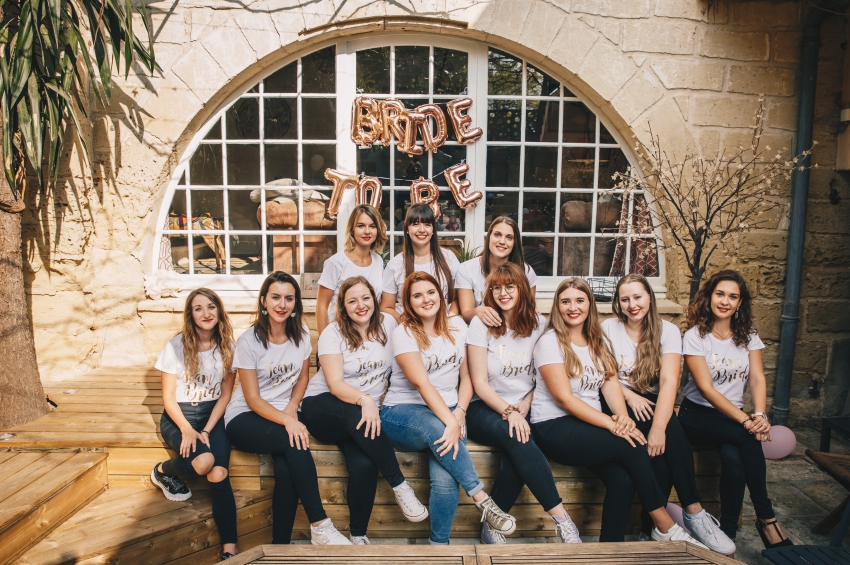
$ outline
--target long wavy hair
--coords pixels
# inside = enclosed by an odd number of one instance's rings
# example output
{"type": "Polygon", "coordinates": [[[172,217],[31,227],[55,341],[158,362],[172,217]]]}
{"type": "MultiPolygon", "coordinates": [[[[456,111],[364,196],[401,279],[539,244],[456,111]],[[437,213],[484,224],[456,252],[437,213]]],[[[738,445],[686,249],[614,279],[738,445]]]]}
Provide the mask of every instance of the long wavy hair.
{"type": "Polygon", "coordinates": [[[386,231],[386,225],[377,210],[369,205],[363,204],[355,207],[349,217],[346,228],[346,238],[344,246],[345,251],[352,251],[356,246],[356,242],[354,236],[354,229],[359,218],[363,214],[367,215],[374,223],[377,230],[377,234],[370,247],[372,251],[380,254],[384,247],[388,241],[388,237],[386,231]]]}
{"type": "Polygon", "coordinates": [[[431,257],[435,265],[435,273],[438,284],[437,288],[442,293],[442,282],[445,281],[448,290],[447,295],[449,303],[454,295],[454,285],[452,273],[439,245],[436,221],[433,210],[426,204],[419,203],[413,205],[409,208],[403,224],[403,255],[405,274],[406,278],[414,272],[414,253],[412,240],[409,233],[409,227],[417,223],[430,224],[435,229],[429,243],[431,257]]]}
{"type": "Polygon", "coordinates": [[[575,288],[586,295],[588,302],[588,315],[583,326],[583,332],[588,341],[591,359],[596,369],[604,373],[606,379],[615,378],[617,371],[617,365],[610,344],[601,327],[593,293],[587,282],[580,278],[572,277],[562,281],[557,288],[553,300],[548,331],[554,331],[565,358],[565,362],[570,378],[578,378],[583,372],[583,367],[577,355],[573,350],[571,345],[570,330],[560,313],[559,304],[560,295],[568,288],[575,288]]]}
{"type": "Polygon", "coordinates": [[[218,348],[221,356],[223,368],[222,378],[226,377],[231,371],[233,356],[233,346],[234,342],[232,324],[219,296],[214,291],[207,288],[199,288],[189,293],[184,307],[182,328],[180,333],[183,350],[184,361],[187,365],[189,377],[193,377],[199,372],[198,335],[192,312],[192,303],[197,296],[203,296],[209,299],[216,307],[218,314],[218,322],[213,330],[214,348],[218,348]]]}
{"type": "Polygon", "coordinates": [[[482,272],[485,278],[489,276],[490,272],[490,260],[491,256],[490,245],[490,239],[495,227],[496,226],[503,223],[509,225],[513,231],[514,241],[513,247],[506,261],[518,265],[524,273],[526,264],[523,251],[521,235],[519,227],[516,221],[507,216],[499,216],[491,222],[486,235],[482,253],[480,256],[480,261],[482,272]]]}
{"type": "Polygon", "coordinates": [[[685,324],[687,328],[698,327],[700,336],[704,337],[712,331],[715,319],[711,307],[711,299],[714,292],[719,283],[725,281],[732,281],[738,285],[740,292],[740,302],[737,312],[731,319],[731,326],[734,344],[739,347],[745,347],[749,342],[751,334],[755,331],[752,323],[751,296],[745,280],[739,272],[732,270],[721,270],[709,278],[698,291],[689,307],[685,324]]]}
{"type": "Polygon", "coordinates": [[[413,284],[424,281],[430,283],[436,287],[439,298],[439,310],[436,316],[434,329],[438,335],[448,340],[453,344],[455,343],[452,326],[449,324],[446,303],[437,280],[431,275],[422,271],[415,271],[406,278],[402,290],[402,297],[403,313],[400,318],[400,322],[409,332],[413,336],[421,350],[427,350],[430,346],[430,338],[425,331],[423,321],[414,311],[411,304],[411,294],[413,284]]]}
{"type": "Polygon", "coordinates": [[[530,337],[538,326],[538,319],[536,311],[536,302],[532,297],[528,279],[523,269],[518,265],[509,262],[501,265],[491,272],[486,281],[484,301],[484,305],[494,309],[498,313],[501,320],[501,326],[488,327],[488,333],[497,338],[503,336],[507,331],[505,317],[498,302],[493,295],[492,290],[493,286],[515,285],[517,301],[514,307],[514,316],[512,324],[512,330],[515,336],[521,338],[530,337]]]}
{"type": "Polygon", "coordinates": [[[303,307],[300,288],[294,277],[282,271],[274,271],[268,275],[262,284],[259,294],[256,313],[252,325],[255,336],[267,350],[270,331],[270,322],[268,313],[262,304],[262,299],[267,296],[270,286],[275,282],[292,284],[295,292],[294,316],[290,315],[285,322],[285,334],[296,346],[300,346],[300,341],[305,338],[302,319],[303,313],[303,307]]]}
{"type": "Polygon", "coordinates": [[[371,295],[373,302],[373,310],[367,330],[367,340],[372,341],[377,341],[385,346],[387,342],[387,335],[382,324],[382,316],[375,291],[367,279],[361,276],[356,276],[347,279],[341,284],[337,295],[337,307],[335,320],[338,324],[340,333],[345,341],[349,351],[356,351],[363,343],[363,339],[353,320],[351,320],[345,307],[345,296],[350,289],[359,284],[365,285],[371,295]]]}
{"type": "Polygon", "coordinates": [[[623,285],[631,283],[640,283],[649,296],[650,303],[649,308],[642,321],[641,330],[636,352],[636,359],[630,373],[630,380],[635,390],[644,393],[649,392],[652,386],[659,380],[662,354],[661,343],[661,337],[663,330],[662,322],[658,312],[655,295],[648,281],[642,274],[628,274],[619,280],[613,297],[612,310],[621,323],[627,324],[628,318],[620,303],[620,290],[623,285]]]}

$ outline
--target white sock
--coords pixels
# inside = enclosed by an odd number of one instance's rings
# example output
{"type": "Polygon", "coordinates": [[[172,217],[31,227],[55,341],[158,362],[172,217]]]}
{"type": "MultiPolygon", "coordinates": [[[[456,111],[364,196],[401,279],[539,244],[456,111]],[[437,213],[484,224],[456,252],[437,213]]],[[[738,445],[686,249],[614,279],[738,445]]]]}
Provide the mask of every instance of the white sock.
{"type": "Polygon", "coordinates": [[[394,491],[398,491],[396,490],[401,489],[404,487],[409,487],[409,483],[405,480],[404,482],[399,485],[395,487],[392,487],[394,491]]]}
{"type": "Polygon", "coordinates": [[[705,509],[701,509],[700,511],[694,514],[690,514],[684,511],[684,515],[689,519],[693,519],[699,517],[700,517],[705,513],[705,509]]]}
{"type": "Polygon", "coordinates": [[[479,501],[475,502],[475,504],[479,509],[483,503],[490,498],[489,495],[488,496],[485,492],[485,498],[484,498],[479,501]]]}

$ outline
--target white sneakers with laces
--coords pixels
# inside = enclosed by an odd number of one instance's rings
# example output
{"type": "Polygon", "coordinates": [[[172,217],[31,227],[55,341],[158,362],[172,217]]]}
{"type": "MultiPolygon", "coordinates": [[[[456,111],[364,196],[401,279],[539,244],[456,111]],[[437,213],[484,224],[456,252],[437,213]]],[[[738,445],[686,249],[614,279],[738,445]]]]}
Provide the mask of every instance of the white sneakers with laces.
{"type": "Polygon", "coordinates": [[[314,545],[353,545],[352,541],[339,532],[334,526],[331,519],[327,518],[317,526],[311,526],[311,543],[314,545]]]}
{"type": "Polygon", "coordinates": [[[406,518],[412,522],[419,522],[425,520],[429,515],[427,508],[418,500],[412,488],[406,480],[403,483],[393,489],[396,501],[406,518]]]}
{"type": "Polygon", "coordinates": [[[567,513],[566,515],[560,519],[560,520],[553,516],[553,521],[555,521],[557,534],[561,543],[582,543],[577,526],[575,524],[571,519],[567,513]]]}
{"type": "Polygon", "coordinates": [[[484,522],[480,535],[480,539],[483,544],[496,545],[507,544],[506,539],[503,535],[496,531],[486,522],[484,522]]]}
{"type": "Polygon", "coordinates": [[[515,531],[516,527],[516,521],[513,516],[501,510],[491,497],[487,496],[484,500],[475,503],[478,509],[482,511],[482,516],[481,521],[487,523],[497,532],[503,535],[509,535],[515,531]]]}
{"type": "Polygon", "coordinates": [[[690,535],[682,528],[677,524],[674,523],[669,529],[667,533],[661,533],[657,527],[653,527],[651,534],[652,539],[656,541],[685,541],[706,549],[710,549],[690,535]]]}
{"type": "Polygon", "coordinates": [[[686,526],[691,533],[691,535],[711,550],[723,555],[730,555],[734,553],[736,549],[735,543],[720,529],[718,520],[703,509],[699,513],[690,515],[683,511],[683,518],[686,526]]]}
{"type": "Polygon", "coordinates": [[[371,545],[371,543],[367,536],[349,536],[353,546],[354,545],[371,545]]]}

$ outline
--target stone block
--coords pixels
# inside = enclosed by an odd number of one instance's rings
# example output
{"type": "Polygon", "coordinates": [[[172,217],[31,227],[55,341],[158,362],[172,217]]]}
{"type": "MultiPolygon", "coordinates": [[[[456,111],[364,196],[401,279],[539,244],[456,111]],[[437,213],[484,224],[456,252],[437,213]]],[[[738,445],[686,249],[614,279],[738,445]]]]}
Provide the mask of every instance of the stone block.
{"type": "Polygon", "coordinates": [[[693,110],[691,120],[696,125],[738,127],[742,124],[753,124],[759,102],[750,98],[711,97],[694,97],[692,102],[693,110]]]}
{"type": "Polygon", "coordinates": [[[203,107],[203,102],[174,74],[170,73],[162,83],[156,97],[147,104],[145,110],[150,116],[145,129],[145,142],[156,147],[161,146],[171,152],[173,144],[183,133],[188,123],[203,107]]]}
{"type": "MultiPolygon", "coordinates": [[[[200,44],[196,44],[174,64],[172,71],[201,102],[205,103],[218,93],[228,81],[229,77],[211,54],[200,44]]],[[[173,105],[168,111],[168,115],[174,115],[173,105]]],[[[169,105],[174,103],[174,99],[169,99],[169,105]]]]}
{"type": "Polygon", "coordinates": [[[762,339],[778,341],[780,336],[780,320],[782,309],[782,303],[757,299],[752,301],[753,324],[762,339]]]}
{"type": "Polygon", "coordinates": [[[654,12],[656,16],[687,19],[712,23],[724,23],[728,16],[728,7],[726,2],[719,1],[710,3],[696,2],[692,0],[657,0],[654,12]]]}
{"type": "MultiPolygon", "coordinates": [[[[189,39],[188,25],[184,18],[184,12],[179,9],[165,12],[149,6],[149,13],[152,33],[156,46],[163,44],[176,44],[180,45],[186,43],[189,39]]],[[[141,38],[146,41],[143,22],[140,14],[133,12],[133,21],[134,27],[141,38]]]]}
{"type": "Polygon", "coordinates": [[[651,8],[649,0],[574,0],[573,7],[573,12],[582,13],[586,13],[595,15],[619,18],[648,18],[651,14],[651,8]]]}
{"type": "Polygon", "coordinates": [[[709,128],[698,128],[698,143],[701,154],[704,158],[713,158],[717,153],[720,150],[721,130],[709,128]]]}
{"type": "Polygon", "coordinates": [[[729,80],[727,91],[748,94],[763,94],[785,96],[792,96],[795,91],[795,79],[796,73],[794,68],[772,67],[740,66],[730,66],[729,80]]]}
{"type": "Polygon", "coordinates": [[[760,230],[740,234],[738,238],[738,259],[742,261],[780,262],[785,260],[787,253],[787,232],[760,230]]]}
{"type": "Polygon", "coordinates": [[[784,264],[766,264],[759,266],[759,289],[762,296],[766,298],[781,298],[784,296],[785,284],[785,268],[784,264]]]}
{"type": "Polygon", "coordinates": [[[636,72],[638,68],[632,60],[621,52],[618,48],[605,41],[600,41],[593,46],[586,56],[577,74],[605,100],[611,100],[614,96],[636,72]]]}
{"type": "MultiPolygon", "coordinates": [[[[525,0],[496,0],[495,5],[495,10],[489,25],[489,31],[495,35],[503,37],[521,44],[525,44],[529,39],[527,35],[523,34],[524,27],[523,22],[527,22],[532,6],[536,4],[525,0]]],[[[560,12],[560,10],[550,7],[560,12]]]]}
{"type": "Polygon", "coordinates": [[[802,339],[797,342],[795,350],[794,367],[794,371],[806,371],[824,374],[826,371],[829,342],[825,341],[803,341],[802,339]]]}
{"type": "Polygon", "coordinates": [[[774,35],[773,44],[773,56],[775,61],[780,62],[787,62],[794,63],[799,62],[801,46],[802,34],[795,32],[779,32],[774,35]]]}
{"type": "Polygon", "coordinates": [[[850,301],[844,300],[822,299],[810,299],[806,301],[805,314],[806,332],[850,332],[850,301]]]}
{"type": "Polygon", "coordinates": [[[532,5],[524,24],[521,35],[525,46],[539,53],[546,53],[551,46],[566,17],[566,13],[561,9],[550,4],[537,2],[532,5]]]}
{"type": "Polygon", "coordinates": [[[765,124],[768,127],[796,131],[796,127],[798,110],[796,101],[791,101],[785,102],[781,101],[769,100],[766,105],[767,110],[765,124]]]}
{"type": "Polygon", "coordinates": [[[635,76],[612,100],[612,106],[628,124],[632,123],[644,112],[664,96],[664,88],[652,72],[646,69],[635,76]]]}
{"type": "Polygon", "coordinates": [[[808,265],[804,265],[803,276],[803,282],[801,290],[801,294],[803,298],[831,298],[835,299],[844,298],[850,298],[850,277],[846,277],[846,271],[820,265],[808,265]]]}
{"type": "Polygon", "coordinates": [[[264,11],[258,12],[250,12],[236,18],[235,23],[241,30],[251,47],[255,52],[258,59],[261,59],[281,48],[281,37],[272,20],[268,12],[264,11]]]}
{"type": "Polygon", "coordinates": [[[635,133],[642,142],[648,143],[647,133],[648,125],[652,126],[654,134],[661,136],[664,149],[672,159],[681,158],[696,151],[696,146],[685,121],[676,102],[669,98],[661,101],[644,114],[639,122],[635,122],[632,128],[635,133]]]}
{"type": "Polygon", "coordinates": [[[232,78],[250,66],[257,61],[257,55],[240,28],[232,21],[212,31],[201,43],[226,74],[228,79],[232,78]]]}
{"type": "Polygon", "coordinates": [[[598,29],[606,38],[616,45],[620,45],[621,35],[621,30],[622,26],[618,20],[601,19],[598,24],[598,29]]]}
{"type": "Polygon", "coordinates": [[[722,90],[724,77],[724,65],[701,60],[671,59],[652,60],[651,66],[665,87],[671,89],[709,90],[716,91],[722,90]]]}
{"type": "Polygon", "coordinates": [[[829,368],[823,383],[823,389],[822,394],[824,398],[823,416],[840,416],[847,415],[847,399],[850,388],[850,339],[839,339],[832,342],[830,350],[829,368]]]}
{"type": "MultiPolygon", "coordinates": [[[[763,132],[758,141],[759,150],[766,150],[765,159],[771,159],[778,154],[785,158],[790,157],[790,149],[792,141],[792,134],[775,130],[771,131],[763,132]]],[[[751,156],[751,149],[753,141],[753,130],[728,130],[723,133],[723,147],[725,148],[727,157],[735,153],[741,148],[746,150],[751,156]]],[[[743,123],[740,126],[751,125],[755,123],[755,115],[753,114],[749,124],[743,123]]]]}
{"type": "Polygon", "coordinates": [[[784,2],[764,1],[751,1],[747,2],[736,2],[730,3],[730,12],[729,23],[733,25],[760,26],[767,26],[773,28],[783,26],[796,26],[800,20],[800,3],[791,1],[784,2]]]}
{"type": "Polygon", "coordinates": [[[742,32],[708,29],[703,32],[700,42],[700,54],[707,57],[749,61],[767,61],[769,56],[769,37],[767,33],[753,32],[742,32]]]}
{"type": "Polygon", "coordinates": [[[835,205],[828,202],[809,200],[807,207],[807,233],[832,234],[836,234],[845,235],[850,234],[850,202],[846,201],[842,201],[835,205]]]}
{"type": "Polygon", "coordinates": [[[627,52],[634,51],[673,54],[693,54],[696,35],[696,26],[691,23],[675,23],[668,20],[637,20],[624,23],[624,36],[622,48],[627,52]]]}
{"type": "Polygon", "coordinates": [[[831,267],[845,267],[850,266],[850,238],[832,235],[816,234],[806,235],[804,262],[809,265],[828,265],[831,267]]]}
{"type": "Polygon", "coordinates": [[[598,33],[584,23],[573,17],[567,17],[552,42],[547,54],[553,61],[560,64],[573,73],[577,73],[582,62],[594,44],[599,38],[598,33]]]}

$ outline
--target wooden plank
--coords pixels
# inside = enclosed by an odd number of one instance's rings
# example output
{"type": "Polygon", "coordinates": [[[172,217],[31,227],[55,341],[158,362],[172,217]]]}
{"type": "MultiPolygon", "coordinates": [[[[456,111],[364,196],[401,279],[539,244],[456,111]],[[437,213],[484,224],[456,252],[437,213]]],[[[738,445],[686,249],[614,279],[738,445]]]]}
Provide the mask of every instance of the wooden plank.
{"type": "Polygon", "coordinates": [[[64,462],[75,455],[71,452],[64,452],[62,453],[47,453],[30,464],[20,469],[1,483],[0,484],[0,501],[4,501],[25,487],[40,479],[64,462]]]}
{"type": "MultiPolygon", "coordinates": [[[[4,482],[24,468],[45,456],[45,452],[29,452],[25,453],[15,453],[15,455],[0,466],[0,491],[2,491],[4,482]]],[[[2,493],[0,495],[0,502],[3,498],[2,493]]]]}
{"type": "Polygon", "coordinates": [[[156,378],[136,377],[120,381],[103,379],[101,380],[76,380],[56,382],[46,382],[42,384],[47,390],[89,389],[116,389],[120,390],[143,389],[160,392],[161,390],[161,379],[158,375],[156,378]]]}
{"type": "MultiPolygon", "coordinates": [[[[241,552],[237,557],[243,559],[250,559],[254,556],[258,557],[262,557],[263,553],[261,544],[271,544],[272,538],[272,527],[268,526],[245,534],[243,535],[237,523],[239,534],[238,546],[241,552]]],[[[221,550],[219,546],[211,546],[211,547],[175,560],[167,562],[167,565],[212,565],[219,562],[221,550]]]]}

